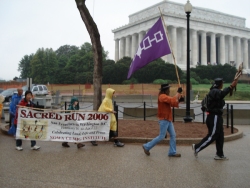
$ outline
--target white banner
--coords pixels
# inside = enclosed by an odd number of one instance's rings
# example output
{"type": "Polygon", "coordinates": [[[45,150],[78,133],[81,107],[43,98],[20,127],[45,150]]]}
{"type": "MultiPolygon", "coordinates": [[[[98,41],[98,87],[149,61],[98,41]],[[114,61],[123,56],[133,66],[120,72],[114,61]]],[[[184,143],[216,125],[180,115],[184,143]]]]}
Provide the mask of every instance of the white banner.
{"type": "Polygon", "coordinates": [[[17,139],[30,140],[53,141],[71,142],[75,142],[100,141],[109,141],[110,121],[111,116],[107,113],[95,112],[89,112],[77,111],[66,113],[61,112],[45,111],[39,111],[33,110],[29,108],[18,108],[18,117],[16,137],[17,139]]]}

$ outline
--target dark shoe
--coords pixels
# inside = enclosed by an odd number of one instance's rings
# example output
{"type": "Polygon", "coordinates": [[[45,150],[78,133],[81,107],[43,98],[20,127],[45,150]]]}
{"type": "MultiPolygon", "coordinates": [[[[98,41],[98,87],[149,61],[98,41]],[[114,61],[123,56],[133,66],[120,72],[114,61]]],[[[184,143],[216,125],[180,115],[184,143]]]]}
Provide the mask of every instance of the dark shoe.
{"type": "Polygon", "coordinates": [[[85,146],[84,144],[80,143],[78,143],[77,146],[78,149],[85,146]]]}
{"type": "Polygon", "coordinates": [[[114,145],[115,146],[119,147],[123,147],[124,145],[124,143],[122,143],[118,141],[119,142],[115,142],[114,145]]]}
{"type": "Polygon", "coordinates": [[[94,146],[98,146],[97,142],[95,141],[91,141],[91,144],[94,146]]]}
{"type": "Polygon", "coordinates": [[[142,146],[143,149],[145,154],[149,156],[150,154],[150,152],[143,147],[145,146],[142,146]]]}
{"type": "Polygon", "coordinates": [[[177,153],[173,155],[169,155],[169,157],[181,157],[181,154],[177,153]]]}
{"type": "Polygon", "coordinates": [[[64,147],[70,147],[67,142],[63,142],[62,145],[64,147]]]}

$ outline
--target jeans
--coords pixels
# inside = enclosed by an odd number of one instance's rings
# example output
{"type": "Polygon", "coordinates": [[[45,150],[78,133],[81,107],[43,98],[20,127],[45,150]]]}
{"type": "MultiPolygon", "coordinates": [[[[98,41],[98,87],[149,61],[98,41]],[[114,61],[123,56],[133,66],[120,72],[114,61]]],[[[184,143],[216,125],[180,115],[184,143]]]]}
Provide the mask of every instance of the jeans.
{"type": "MultiPolygon", "coordinates": [[[[17,146],[22,146],[22,140],[21,139],[17,139],[16,142],[16,146],[19,147],[17,146]]],[[[36,145],[36,141],[35,140],[31,140],[31,147],[35,146],[36,145]]]]}
{"type": "Polygon", "coordinates": [[[159,120],[160,131],[159,136],[158,136],[151,141],[143,145],[145,149],[149,151],[152,148],[158,143],[165,138],[166,132],[168,131],[170,135],[170,146],[169,150],[168,155],[175,155],[176,153],[176,134],[174,128],[174,127],[171,121],[165,120],[159,120]]]}

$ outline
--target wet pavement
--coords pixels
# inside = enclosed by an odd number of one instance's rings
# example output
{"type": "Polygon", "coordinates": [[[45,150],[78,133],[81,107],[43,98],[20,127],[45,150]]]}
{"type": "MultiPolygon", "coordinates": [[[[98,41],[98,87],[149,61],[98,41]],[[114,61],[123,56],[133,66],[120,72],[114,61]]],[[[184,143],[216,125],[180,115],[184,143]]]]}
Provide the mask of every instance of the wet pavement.
{"type": "Polygon", "coordinates": [[[60,142],[37,142],[41,147],[40,151],[36,151],[30,150],[30,141],[23,141],[23,151],[19,151],[15,150],[15,139],[11,136],[6,135],[0,132],[0,187],[7,188],[34,187],[39,188],[47,187],[50,188],[75,188],[79,187],[98,188],[114,187],[117,188],[155,188],[170,187],[183,188],[198,188],[202,187],[211,188],[246,188],[250,187],[250,125],[237,126],[243,133],[243,137],[233,141],[225,142],[224,147],[225,155],[230,159],[227,161],[215,161],[213,158],[215,154],[215,144],[211,145],[199,153],[199,157],[196,160],[190,146],[177,146],[177,151],[182,154],[182,158],[170,158],[167,156],[169,145],[158,145],[153,148],[149,157],[145,155],[140,144],[131,144],[127,143],[124,148],[118,148],[113,146],[111,142],[99,142],[99,146],[95,147],[88,142],[84,148],[78,149],[74,143],[70,143],[71,148],[63,148],[60,142]]]}

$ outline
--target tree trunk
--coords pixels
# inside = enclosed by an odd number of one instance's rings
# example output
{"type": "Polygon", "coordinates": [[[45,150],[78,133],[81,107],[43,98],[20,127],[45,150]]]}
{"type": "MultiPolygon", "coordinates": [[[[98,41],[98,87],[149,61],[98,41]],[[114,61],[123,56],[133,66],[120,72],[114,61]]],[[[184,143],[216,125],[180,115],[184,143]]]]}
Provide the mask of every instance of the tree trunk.
{"type": "Polygon", "coordinates": [[[97,26],[94,21],[89,12],[85,4],[85,0],[75,0],[76,2],[77,7],[80,13],[82,19],[87,29],[90,36],[93,50],[94,58],[94,63],[93,82],[94,89],[93,106],[93,110],[98,110],[99,107],[101,103],[102,97],[102,91],[101,87],[102,81],[102,47],[100,39],[100,35],[97,26]]]}

